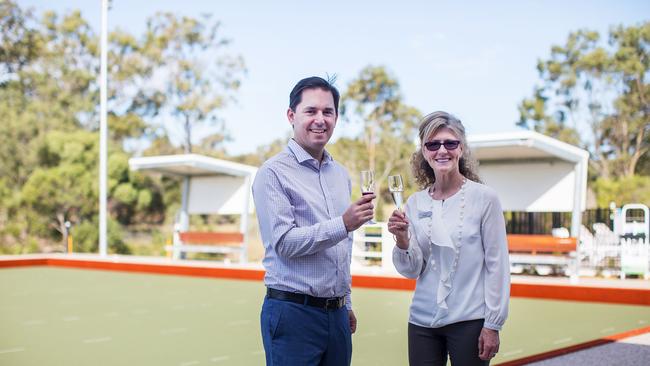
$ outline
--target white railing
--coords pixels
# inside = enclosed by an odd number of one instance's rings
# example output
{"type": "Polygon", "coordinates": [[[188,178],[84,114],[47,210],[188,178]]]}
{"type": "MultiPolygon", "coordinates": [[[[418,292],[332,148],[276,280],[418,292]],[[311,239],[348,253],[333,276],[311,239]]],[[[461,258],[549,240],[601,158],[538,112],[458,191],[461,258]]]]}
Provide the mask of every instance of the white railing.
{"type": "Polygon", "coordinates": [[[367,224],[354,231],[353,237],[352,254],[352,265],[356,267],[364,267],[375,268],[383,272],[396,272],[392,260],[392,250],[395,245],[395,241],[392,234],[388,231],[386,222],[371,224],[367,224]]]}
{"type": "Polygon", "coordinates": [[[620,245],[621,255],[620,260],[621,270],[620,275],[622,279],[629,275],[643,276],[645,279],[650,278],[650,265],[649,246],[643,239],[622,239],[620,245]]]}
{"type": "Polygon", "coordinates": [[[581,272],[586,273],[609,275],[618,275],[623,278],[633,275],[646,278],[650,278],[650,246],[647,241],[641,238],[635,239],[621,238],[613,232],[605,224],[599,223],[593,224],[594,234],[592,235],[587,228],[582,228],[579,249],[581,272]]]}
{"type": "MultiPolygon", "coordinates": [[[[541,274],[549,274],[556,271],[549,271],[545,273],[543,269],[561,267],[565,275],[573,277],[579,273],[583,275],[598,275],[628,277],[632,275],[650,279],[650,245],[644,243],[643,239],[621,239],[607,228],[604,224],[594,225],[594,235],[588,229],[583,227],[577,252],[567,256],[551,256],[510,254],[511,263],[525,262],[536,268],[536,272],[541,274]]],[[[366,224],[353,233],[352,258],[352,265],[357,268],[362,267],[366,269],[392,273],[396,272],[392,260],[392,252],[395,242],[392,234],[388,232],[386,223],[366,224]]]]}

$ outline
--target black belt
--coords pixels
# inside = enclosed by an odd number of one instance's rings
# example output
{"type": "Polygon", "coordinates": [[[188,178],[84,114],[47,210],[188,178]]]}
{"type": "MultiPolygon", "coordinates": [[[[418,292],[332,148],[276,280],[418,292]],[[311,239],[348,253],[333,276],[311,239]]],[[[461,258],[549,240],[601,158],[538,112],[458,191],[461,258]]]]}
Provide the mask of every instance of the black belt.
{"type": "Polygon", "coordinates": [[[303,294],[279,290],[271,288],[267,288],[267,296],[272,299],[297,303],[330,310],[341,309],[345,304],[345,297],[322,298],[303,294]]]}

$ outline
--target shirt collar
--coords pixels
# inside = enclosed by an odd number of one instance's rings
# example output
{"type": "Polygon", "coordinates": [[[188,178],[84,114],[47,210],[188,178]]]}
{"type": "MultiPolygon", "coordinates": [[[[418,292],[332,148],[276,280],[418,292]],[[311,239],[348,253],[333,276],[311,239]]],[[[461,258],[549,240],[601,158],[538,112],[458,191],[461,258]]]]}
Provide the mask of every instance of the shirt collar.
{"type": "MultiPolygon", "coordinates": [[[[316,165],[317,168],[320,163],[305,150],[291,137],[287,146],[289,150],[296,158],[298,162],[302,164],[307,161],[313,161],[316,165]]],[[[323,154],[322,165],[326,164],[332,161],[333,159],[329,153],[324,149],[323,154]]]]}

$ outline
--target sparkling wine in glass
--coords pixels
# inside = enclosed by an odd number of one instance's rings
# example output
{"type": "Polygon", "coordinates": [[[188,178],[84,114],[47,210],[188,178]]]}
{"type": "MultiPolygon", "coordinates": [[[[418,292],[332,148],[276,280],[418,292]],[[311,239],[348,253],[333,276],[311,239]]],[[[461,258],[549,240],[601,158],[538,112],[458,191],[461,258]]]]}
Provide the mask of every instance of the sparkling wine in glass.
{"type": "Polygon", "coordinates": [[[398,210],[401,210],[403,199],[402,195],[403,191],[403,183],[401,175],[392,175],[388,177],[388,187],[391,194],[394,202],[398,210]]]}
{"type": "MultiPolygon", "coordinates": [[[[361,172],[361,178],[360,182],[361,190],[362,195],[374,194],[375,187],[374,172],[371,170],[366,170],[361,172]]],[[[371,219],[365,224],[375,224],[375,222],[371,219]]]]}

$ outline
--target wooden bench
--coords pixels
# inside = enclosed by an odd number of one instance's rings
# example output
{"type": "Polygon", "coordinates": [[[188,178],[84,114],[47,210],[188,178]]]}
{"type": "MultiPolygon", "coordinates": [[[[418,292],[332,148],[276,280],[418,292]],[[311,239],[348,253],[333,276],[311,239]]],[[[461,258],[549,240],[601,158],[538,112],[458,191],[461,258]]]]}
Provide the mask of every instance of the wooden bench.
{"type": "Polygon", "coordinates": [[[513,253],[542,254],[552,254],[565,255],[576,251],[577,247],[577,243],[576,238],[572,237],[568,238],[560,238],[547,235],[533,235],[509,234],[507,236],[509,252],[513,253]]]}
{"type": "Polygon", "coordinates": [[[573,275],[577,273],[577,241],[575,237],[565,238],[554,237],[550,235],[536,235],[508,234],[507,239],[512,273],[520,273],[527,268],[535,270],[538,274],[545,275],[552,273],[562,273],[573,275]]]}
{"type": "Polygon", "coordinates": [[[186,232],[178,232],[174,239],[174,244],[171,248],[174,252],[174,257],[177,259],[181,252],[220,253],[240,253],[240,260],[245,260],[246,250],[244,243],[244,235],[239,232],[208,232],[188,231],[186,232]]]}

